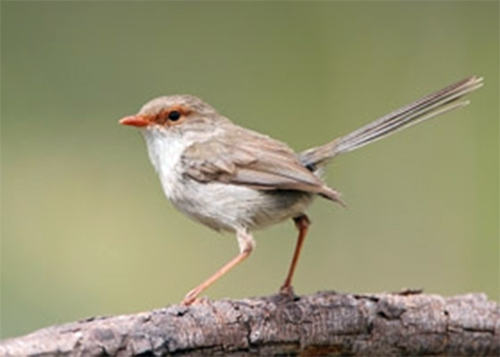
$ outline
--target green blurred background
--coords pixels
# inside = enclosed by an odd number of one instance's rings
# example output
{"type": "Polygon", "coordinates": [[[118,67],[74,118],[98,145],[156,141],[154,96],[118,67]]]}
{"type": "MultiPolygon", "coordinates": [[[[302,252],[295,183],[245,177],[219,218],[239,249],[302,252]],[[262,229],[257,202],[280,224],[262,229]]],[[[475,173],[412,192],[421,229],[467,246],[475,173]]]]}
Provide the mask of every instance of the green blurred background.
{"type": "MultiPolygon", "coordinates": [[[[498,127],[499,119],[499,2],[41,2],[2,2],[1,13],[1,179],[1,338],[27,333],[36,328],[95,315],[132,313],[179,302],[183,295],[237,253],[236,239],[230,234],[220,235],[183,217],[166,200],[148,158],[143,140],[138,131],[117,125],[118,118],[135,113],[143,103],[158,95],[185,93],[198,95],[238,123],[284,141],[298,150],[326,142],[427,93],[473,73],[486,77],[485,87],[471,96],[472,105],[336,160],[329,168],[327,181],[345,195],[347,210],[319,198],[309,212],[313,224],[296,274],[295,287],[299,295],[334,289],[343,292],[377,292],[422,287],[427,292],[448,295],[479,291],[496,300],[499,295],[499,166],[498,127]]],[[[260,296],[276,292],[284,278],[295,243],[295,228],[289,222],[255,234],[258,245],[252,257],[205,293],[212,298],[260,296]]]]}

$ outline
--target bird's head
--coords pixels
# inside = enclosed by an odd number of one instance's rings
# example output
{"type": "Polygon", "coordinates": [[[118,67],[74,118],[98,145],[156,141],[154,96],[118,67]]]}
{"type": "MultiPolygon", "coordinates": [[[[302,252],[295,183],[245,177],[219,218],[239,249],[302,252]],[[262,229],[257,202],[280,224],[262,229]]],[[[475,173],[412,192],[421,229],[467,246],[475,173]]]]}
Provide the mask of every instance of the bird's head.
{"type": "Polygon", "coordinates": [[[195,96],[187,95],[174,95],[172,96],[165,96],[156,98],[146,103],[137,114],[122,118],[118,123],[125,125],[134,126],[141,129],[160,131],[176,131],[191,127],[190,131],[202,128],[206,130],[207,126],[215,125],[222,122],[227,122],[228,120],[220,115],[215,109],[195,96]]]}

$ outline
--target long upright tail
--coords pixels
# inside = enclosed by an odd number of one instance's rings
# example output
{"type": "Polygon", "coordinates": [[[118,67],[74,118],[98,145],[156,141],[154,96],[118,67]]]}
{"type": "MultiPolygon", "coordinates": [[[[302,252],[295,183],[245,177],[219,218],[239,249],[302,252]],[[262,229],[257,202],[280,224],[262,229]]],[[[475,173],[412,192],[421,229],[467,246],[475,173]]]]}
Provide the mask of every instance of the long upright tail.
{"type": "Polygon", "coordinates": [[[312,170],[316,170],[317,167],[339,154],[352,151],[368,144],[381,139],[391,134],[450,111],[468,105],[468,101],[458,101],[465,95],[481,87],[483,83],[481,77],[473,76],[461,80],[438,91],[400,108],[342,137],[336,139],[322,146],[309,149],[299,154],[299,158],[304,165],[312,170]]]}

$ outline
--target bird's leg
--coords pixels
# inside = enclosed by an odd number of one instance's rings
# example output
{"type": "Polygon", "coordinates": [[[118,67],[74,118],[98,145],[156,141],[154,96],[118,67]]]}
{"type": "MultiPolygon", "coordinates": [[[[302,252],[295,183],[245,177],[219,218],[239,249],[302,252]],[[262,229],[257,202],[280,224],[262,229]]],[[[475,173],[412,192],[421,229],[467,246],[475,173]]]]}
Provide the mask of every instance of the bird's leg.
{"type": "Polygon", "coordinates": [[[199,285],[188,293],[183,300],[182,304],[187,306],[192,304],[201,293],[215,282],[233,268],[248,257],[254,248],[255,246],[255,242],[252,236],[246,229],[241,229],[236,231],[239,247],[240,253],[234,258],[221,268],[214,274],[199,285]]]}
{"type": "Polygon", "coordinates": [[[280,293],[289,294],[293,294],[292,285],[292,281],[295,269],[300,255],[301,249],[307,233],[310,221],[306,215],[302,214],[300,216],[293,218],[295,225],[298,229],[299,233],[294,253],[288,273],[284,283],[280,289],[280,293]]]}

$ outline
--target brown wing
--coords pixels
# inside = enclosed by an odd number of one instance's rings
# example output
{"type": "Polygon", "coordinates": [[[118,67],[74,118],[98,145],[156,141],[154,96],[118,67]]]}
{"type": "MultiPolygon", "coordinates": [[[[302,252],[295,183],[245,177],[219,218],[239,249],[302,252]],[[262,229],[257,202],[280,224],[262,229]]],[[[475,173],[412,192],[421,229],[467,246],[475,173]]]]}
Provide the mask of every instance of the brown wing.
{"type": "Polygon", "coordinates": [[[299,162],[295,153],[284,144],[263,135],[234,126],[236,130],[229,135],[225,134],[220,136],[214,137],[209,141],[194,144],[187,148],[181,157],[181,161],[186,175],[200,182],[216,181],[247,186],[260,190],[295,190],[319,194],[334,201],[341,202],[338,193],[325,185],[322,181],[308,170],[299,162]]]}

